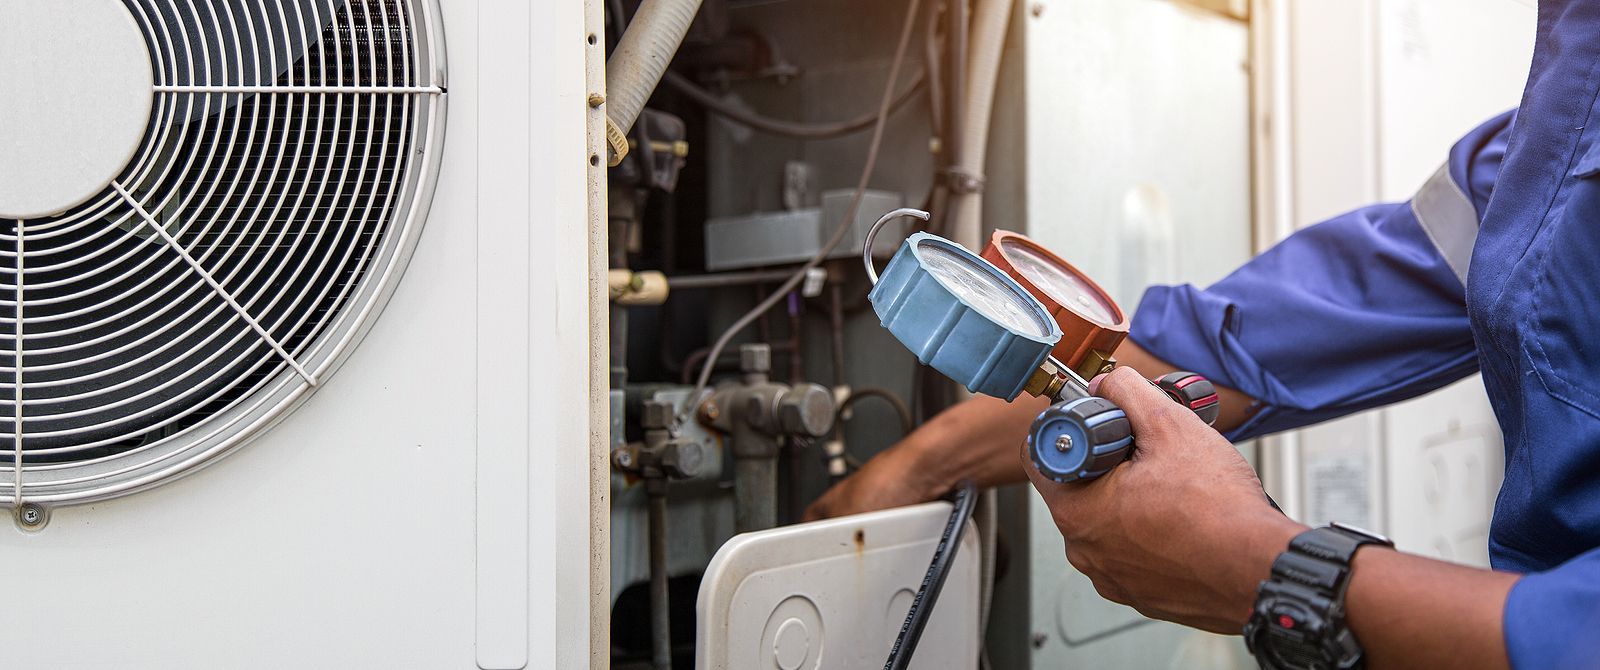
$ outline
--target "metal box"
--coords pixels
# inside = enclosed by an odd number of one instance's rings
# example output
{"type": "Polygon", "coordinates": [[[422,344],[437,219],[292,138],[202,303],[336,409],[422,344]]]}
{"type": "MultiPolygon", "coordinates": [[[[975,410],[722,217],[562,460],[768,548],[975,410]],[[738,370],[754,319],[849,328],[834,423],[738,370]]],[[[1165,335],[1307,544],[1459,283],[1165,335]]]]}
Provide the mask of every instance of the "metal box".
{"type": "MultiPolygon", "coordinates": [[[[813,256],[827,241],[846,214],[853,194],[852,190],[836,190],[823,193],[820,207],[715,218],[706,223],[706,263],[709,270],[718,271],[770,265],[801,263],[813,256]]],[[[899,194],[880,191],[867,191],[844,238],[829,254],[828,258],[843,258],[859,255],[868,228],[882,214],[900,207],[903,199],[899,194]]],[[[875,254],[891,254],[902,235],[904,223],[896,221],[885,225],[876,244],[875,254]]]]}

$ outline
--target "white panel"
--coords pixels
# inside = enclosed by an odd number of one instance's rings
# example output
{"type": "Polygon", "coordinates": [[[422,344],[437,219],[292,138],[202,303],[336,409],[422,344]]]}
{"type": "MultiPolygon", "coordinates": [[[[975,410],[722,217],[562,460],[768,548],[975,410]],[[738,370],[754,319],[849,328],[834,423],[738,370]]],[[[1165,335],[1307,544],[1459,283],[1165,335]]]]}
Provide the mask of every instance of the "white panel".
{"type": "MultiPolygon", "coordinates": [[[[6,667],[142,668],[285,667],[470,667],[473,663],[473,525],[474,300],[475,97],[470,76],[451,92],[446,148],[431,215],[404,276],[380,318],[327,386],[261,438],[191,477],[122,499],[81,507],[57,508],[43,531],[26,535],[9,523],[0,528],[0,571],[34,576],[8,585],[0,641],[6,667]]],[[[471,44],[471,2],[449,2],[445,24],[451,44],[471,44]]],[[[471,73],[472,54],[450,53],[454,74],[471,73]]]]}
{"type": "MultiPolygon", "coordinates": [[[[477,459],[477,563],[476,648],[478,665],[487,670],[513,670],[528,664],[529,600],[529,458],[531,343],[522,334],[531,334],[530,293],[529,232],[534,222],[525,188],[530,182],[530,86],[517,84],[530,81],[529,4],[507,1],[482,14],[479,25],[480,81],[479,134],[493,139],[480,147],[478,168],[477,287],[477,459]]],[[[539,289],[549,289],[550,281],[540,281],[539,289]]]]}
{"type": "Polygon", "coordinates": [[[1375,493],[1381,483],[1381,417],[1374,412],[1327,422],[1302,431],[1294,448],[1298,449],[1299,477],[1298,496],[1279,501],[1290,515],[1306,524],[1321,525],[1336,521],[1376,530],[1388,530],[1383,525],[1383,498],[1375,493]]]}
{"type": "MultiPolygon", "coordinates": [[[[1013,25],[1024,33],[1027,232],[1102,283],[1126,310],[1134,308],[1147,285],[1190,281],[1202,286],[1216,281],[1248,258],[1251,246],[1248,42],[1246,24],[1182,4],[1149,0],[1050,0],[1029,3],[1013,25]]],[[[1131,609],[1105,601],[1066,563],[1059,535],[1040,499],[1029,495],[1031,664],[1040,668],[1115,667],[1247,667],[1249,662],[1239,641],[1145,619],[1131,609]]]]}
{"type": "Polygon", "coordinates": [[[1101,282],[1125,308],[1133,309],[1148,284],[1189,281],[1203,286],[1219,279],[1247,257],[1250,241],[1247,49],[1245,24],[1186,6],[1153,0],[1055,0],[1033,3],[1026,20],[1017,21],[1026,31],[1028,233],[1101,282]]]}
{"type": "Polygon", "coordinates": [[[1517,106],[1531,63],[1536,14],[1532,0],[1390,0],[1379,3],[1378,55],[1381,66],[1378,78],[1380,133],[1381,198],[1406,199],[1438,168],[1447,149],[1465,132],[1494,115],[1517,106]]]}
{"type": "Polygon", "coordinates": [[[1375,0],[1287,0],[1290,59],[1289,81],[1293,116],[1287,120],[1294,154],[1292,208],[1296,228],[1319,221],[1376,200],[1377,180],[1373,168],[1377,154],[1375,63],[1373,53],[1375,0]]]}
{"type": "Polygon", "coordinates": [[[1488,522],[1503,474],[1502,444],[1498,426],[1491,411],[1479,377],[1474,377],[1441,391],[1390,409],[1387,423],[1388,493],[1391,513],[1387,529],[1401,549],[1468,564],[1487,565],[1488,522]]]}
{"type": "Polygon", "coordinates": [[[588,667],[590,655],[590,406],[588,155],[595,138],[587,129],[584,69],[586,23],[598,11],[596,2],[536,3],[447,0],[442,3],[449,51],[449,118],[436,196],[414,256],[383,314],[347,361],[305,405],[239,452],[181,481],[111,502],[54,509],[49,526],[35,534],[0,526],[0,572],[28,578],[7,581],[0,631],[1,666],[97,668],[347,668],[588,667]]]}
{"type": "MultiPolygon", "coordinates": [[[[605,378],[590,378],[591,360],[605,360],[606,341],[590,337],[590,299],[604,284],[590,282],[590,267],[603,243],[594,244],[590,234],[603,230],[604,211],[590,211],[591,175],[604,175],[604,161],[590,161],[600,128],[589,124],[587,59],[602,59],[604,39],[590,47],[587,38],[598,30],[599,1],[530,3],[534,10],[529,23],[531,114],[522,121],[530,137],[530,169],[520,197],[529,211],[528,235],[521,239],[531,321],[520,345],[528,349],[527,402],[521,409],[528,423],[526,474],[531,515],[527,536],[531,554],[524,571],[531,576],[531,668],[581,668],[590,665],[590,639],[590,480],[592,463],[606,472],[605,461],[591,461],[591,418],[603,426],[608,420],[609,406],[594,403],[590,384],[600,384],[599,398],[605,398],[605,378]]],[[[602,457],[607,453],[605,433],[596,436],[602,457]]]]}

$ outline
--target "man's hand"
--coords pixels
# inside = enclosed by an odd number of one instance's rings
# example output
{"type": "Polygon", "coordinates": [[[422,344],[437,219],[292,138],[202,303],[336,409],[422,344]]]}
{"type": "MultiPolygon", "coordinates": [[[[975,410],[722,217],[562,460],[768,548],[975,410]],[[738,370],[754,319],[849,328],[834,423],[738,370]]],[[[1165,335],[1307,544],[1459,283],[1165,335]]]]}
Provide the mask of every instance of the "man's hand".
{"type": "Polygon", "coordinates": [[[806,510],[805,521],[872,511],[934,500],[949,492],[960,480],[971,479],[981,487],[1023,482],[1023,475],[1012,456],[1017,444],[1023,442],[1031,421],[1049,405],[1043,399],[1025,396],[1010,402],[978,395],[944,412],[868,462],[857,472],[834,486],[806,510]]]}
{"type": "Polygon", "coordinates": [[[1044,478],[1031,463],[1025,446],[1022,451],[1023,468],[1042,496],[1064,538],[1068,562],[1091,579],[1101,596],[1134,607],[1143,614],[1221,633],[1237,634],[1247,620],[1259,582],[1267,577],[1273,559],[1303,527],[1281,515],[1269,505],[1256,474],[1227,440],[1187,409],[1175,403],[1133,369],[1121,368],[1096,379],[1091,391],[1114,402],[1128,415],[1137,446],[1131,459],[1094,481],[1061,484],[1044,478]]]}
{"type": "Polygon", "coordinates": [[[880,510],[930,501],[938,498],[943,492],[941,484],[930,478],[927,470],[917,465],[909,447],[897,446],[881,453],[864,464],[860,470],[832,487],[806,509],[803,521],[809,521],[880,510]]]}

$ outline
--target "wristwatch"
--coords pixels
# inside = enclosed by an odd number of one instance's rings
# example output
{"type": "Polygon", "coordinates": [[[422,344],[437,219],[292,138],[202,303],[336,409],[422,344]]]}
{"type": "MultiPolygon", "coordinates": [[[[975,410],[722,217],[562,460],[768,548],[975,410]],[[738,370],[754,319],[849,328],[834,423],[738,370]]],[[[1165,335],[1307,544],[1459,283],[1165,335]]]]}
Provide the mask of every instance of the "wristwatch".
{"type": "Polygon", "coordinates": [[[1386,537],[1344,524],[1334,523],[1328,526],[1309,530],[1295,537],[1273,563],[1270,578],[1260,584],[1254,610],[1244,630],[1245,643],[1263,670],[1349,670],[1364,666],[1364,652],[1345,621],[1345,596],[1353,558],[1360,548],[1373,544],[1393,548],[1393,542],[1386,537]]]}

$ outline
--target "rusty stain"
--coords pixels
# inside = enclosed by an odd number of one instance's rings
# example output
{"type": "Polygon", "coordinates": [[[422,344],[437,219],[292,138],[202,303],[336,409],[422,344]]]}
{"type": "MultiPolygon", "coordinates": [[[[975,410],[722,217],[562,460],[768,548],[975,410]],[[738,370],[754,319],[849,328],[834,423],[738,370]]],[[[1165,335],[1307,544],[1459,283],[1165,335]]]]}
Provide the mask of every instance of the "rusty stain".
{"type": "Polygon", "coordinates": [[[856,552],[859,555],[863,553],[865,548],[865,538],[864,529],[857,529],[854,534],[853,538],[856,552]]]}

